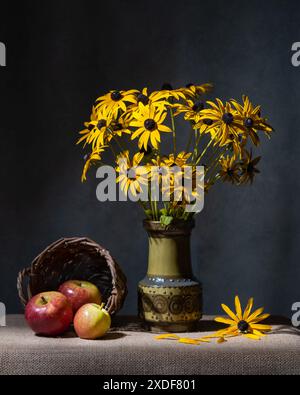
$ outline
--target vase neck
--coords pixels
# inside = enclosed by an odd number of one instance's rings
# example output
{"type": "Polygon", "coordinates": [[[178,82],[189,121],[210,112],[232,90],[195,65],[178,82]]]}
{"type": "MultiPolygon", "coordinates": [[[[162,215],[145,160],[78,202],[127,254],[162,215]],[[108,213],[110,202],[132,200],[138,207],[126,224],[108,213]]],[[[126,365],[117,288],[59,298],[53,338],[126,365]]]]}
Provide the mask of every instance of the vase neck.
{"type": "Polygon", "coordinates": [[[145,225],[149,238],[149,249],[148,270],[147,275],[150,277],[175,278],[191,278],[192,276],[191,258],[190,249],[190,236],[193,225],[190,223],[186,223],[181,226],[174,226],[166,229],[160,227],[158,223],[148,223],[145,225]]]}

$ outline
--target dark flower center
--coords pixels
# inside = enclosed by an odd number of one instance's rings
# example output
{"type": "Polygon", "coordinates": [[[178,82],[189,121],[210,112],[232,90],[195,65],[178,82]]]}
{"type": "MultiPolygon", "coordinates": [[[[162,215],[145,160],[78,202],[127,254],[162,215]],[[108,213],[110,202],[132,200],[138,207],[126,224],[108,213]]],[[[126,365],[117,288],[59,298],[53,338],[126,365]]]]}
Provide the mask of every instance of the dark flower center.
{"type": "Polygon", "coordinates": [[[145,119],[144,125],[147,130],[151,131],[155,130],[157,126],[155,121],[152,119],[147,119],[146,121],[145,119]]]}
{"type": "Polygon", "coordinates": [[[247,128],[251,128],[253,126],[254,122],[252,118],[246,118],[244,122],[244,124],[247,128]]]}
{"type": "Polygon", "coordinates": [[[225,113],[222,118],[223,122],[227,124],[228,125],[232,123],[234,119],[233,115],[230,113],[225,113]]]}
{"type": "Polygon", "coordinates": [[[122,99],[122,95],[120,91],[115,91],[111,93],[111,99],[114,101],[118,101],[122,99]]]}
{"type": "Polygon", "coordinates": [[[251,174],[252,173],[254,172],[255,168],[252,162],[251,162],[247,165],[247,169],[246,172],[251,174]]]}
{"type": "Polygon", "coordinates": [[[114,131],[121,131],[123,128],[122,124],[118,123],[116,123],[113,127],[114,131]]]}
{"type": "Polygon", "coordinates": [[[209,119],[204,119],[203,122],[205,125],[211,126],[213,124],[213,120],[209,119]]]}
{"type": "Polygon", "coordinates": [[[249,324],[245,321],[243,320],[238,323],[238,327],[239,331],[243,333],[247,333],[247,332],[249,328],[249,324]]]}
{"type": "Polygon", "coordinates": [[[106,126],[106,120],[102,119],[98,121],[97,126],[98,129],[102,129],[101,128],[106,126]]]}
{"type": "Polygon", "coordinates": [[[192,108],[192,109],[194,112],[198,112],[204,109],[204,105],[203,102],[199,101],[195,102],[192,108]]]}
{"type": "Polygon", "coordinates": [[[149,98],[145,95],[141,93],[137,95],[137,101],[140,102],[141,102],[145,105],[147,105],[149,101],[149,98]]]}
{"type": "Polygon", "coordinates": [[[131,173],[129,177],[128,175],[128,179],[131,181],[135,181],[137,178],[137,176],[136,172],[131,170],[131,173]]]}
{"type": "Polygon", "coordinates": [[[164,83],[162,86],[161,90],[173,90],[173,87],[168,83],[164,83]]]}

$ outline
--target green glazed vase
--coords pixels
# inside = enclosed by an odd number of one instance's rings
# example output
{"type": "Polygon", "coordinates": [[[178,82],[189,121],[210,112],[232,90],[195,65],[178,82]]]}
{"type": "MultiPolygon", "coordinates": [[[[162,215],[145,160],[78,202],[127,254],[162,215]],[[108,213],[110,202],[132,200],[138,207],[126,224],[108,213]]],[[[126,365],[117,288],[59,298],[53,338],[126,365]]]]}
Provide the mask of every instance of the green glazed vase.
{"type": "Polygon", "coordinates": [[[187,221],[178,222],[167,227],[162,226],[160,222],[145,220],[144,225],[149,237],[149,246],[148,269],[146,277],[138,284],[138,298],[139,316],[144,322],[147,328],[152,331],[159,332],[183,332],[197,330],[198,323],[202,316],[202,286],[193,275],[191,263],[190,244],[190,240],[191,232],[194,226],[194,221],[186,222],[187,221]]]}

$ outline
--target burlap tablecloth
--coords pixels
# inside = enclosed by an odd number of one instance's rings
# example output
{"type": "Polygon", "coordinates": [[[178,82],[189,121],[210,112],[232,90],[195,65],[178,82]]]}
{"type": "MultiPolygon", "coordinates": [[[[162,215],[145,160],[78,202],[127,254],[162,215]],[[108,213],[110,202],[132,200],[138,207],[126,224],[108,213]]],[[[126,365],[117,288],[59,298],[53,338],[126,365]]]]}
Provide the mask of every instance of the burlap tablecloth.
{"type": "MultiPolygon", "coordinates": [[[[274,325],[272,334],[258,342],[253,341],[243,338],[235,338],[223,344],[219,345],[214,341],[209,344],[194,346],[182,344],[172,341],[156,341],[153,334],[139,331],[136,324],[126,324],[127,320],[119,318],[119,322],[124,323],[122,327],[116,328],[102,340],[92,341],[81,340],[70,333],[63,338],[47,338],[35,336],[25,324],[23,316],[8,316],[6,327],[0,328],[0,374],[74,374],[78,375],[85,374],[134,374],[160,375],[165,374],[173,375],[222,374],[300,374],[300,331],[287,325],[274,325]]],[[[211,333],[214,328],[211,317],[205,317],[200,327],[201,333],[186,334],[185,336],[196,337],[211,333]]]]}

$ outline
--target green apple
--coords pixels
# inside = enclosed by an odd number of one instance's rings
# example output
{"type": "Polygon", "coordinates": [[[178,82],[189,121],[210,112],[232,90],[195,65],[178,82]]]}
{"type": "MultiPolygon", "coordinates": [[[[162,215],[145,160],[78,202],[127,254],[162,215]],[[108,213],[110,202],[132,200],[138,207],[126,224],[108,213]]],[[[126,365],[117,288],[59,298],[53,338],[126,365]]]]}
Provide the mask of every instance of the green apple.
{"type": "Polygon", "coordinates": [[[108,312],[104,309],[104,304],[100,305],[92,303],[88,303],[81,307],[77,312],[74,319],[74,328],[76,333],[80,338],[92,340],[97,339],[102,337],[106,334],[109,329],[111,325],[111,318],[108,312]]]}

